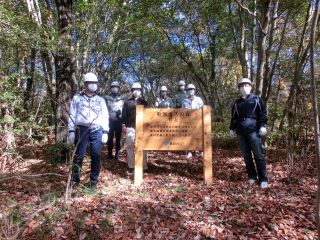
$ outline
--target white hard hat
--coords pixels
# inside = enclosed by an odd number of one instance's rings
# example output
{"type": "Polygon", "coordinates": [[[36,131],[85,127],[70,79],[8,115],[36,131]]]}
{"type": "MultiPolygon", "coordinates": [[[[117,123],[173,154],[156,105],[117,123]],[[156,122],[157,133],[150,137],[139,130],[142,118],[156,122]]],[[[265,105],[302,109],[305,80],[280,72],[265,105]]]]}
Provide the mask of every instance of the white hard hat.
{"type": "Polygon", "coordinates": [[[185,81],[182,80],[178,82],[178,86],[185,86],[185,81]]]}
{"type": "Polygon", "coordinates": [[[167,87],[165,86],[161,86],[160,91],[167,91],[167,87]]]}
{"type": "Polygon", "coordinates": [[[132,84],[131,89],[142,89],[141,84],[138,82],[136,82],[132,84]]]}
{"type": "Polygon", "coordinates": [[[98,82],[98,81],[97,77],[94,73],[90,72],[86,74],[85,73],[83,81],[84,83],[87,82],[98,82]]]}
{"type": "Polygon", "coordinates": [[[247,78],[243,78],[239,81],[238,86],[241,84],[246,83],[247,83],[251,85],[252,85],[251,81],[247,78]]]}
{"type": "Polygon", "coordinates": [[[113,81],[110,86],[111,87],[119,87],[120,88],[119,82],[115,81],[113,81]]]}
{"type": "Polygon", "coordinates": [[[186,90],[195,89],[196,89],[194,85],[192,84],[188,84],[186,88],[186,90]]]}

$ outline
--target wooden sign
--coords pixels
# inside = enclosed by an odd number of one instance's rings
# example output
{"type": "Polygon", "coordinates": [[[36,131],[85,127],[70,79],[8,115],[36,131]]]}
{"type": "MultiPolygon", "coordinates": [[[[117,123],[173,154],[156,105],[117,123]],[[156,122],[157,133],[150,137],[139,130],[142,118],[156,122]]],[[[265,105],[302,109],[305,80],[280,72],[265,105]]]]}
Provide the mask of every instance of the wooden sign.
{"type": "Polygon", "coordinates": [[[205,106],[201,109],[197,110],[183,109],[165,109],[145,108],[141,105],[137,105],[136,114],[136,129],[135,152],[135,167],[134,184],[137,186],[141,185],[143,181],[143,169],[142,165],[143,161],[143,151],[150,150],[174,151],[175,150],[196,150],[203,151],[204,155],[204,175],[205,183],[209,186],[212,182],[212,157],[211,124],[211,111],[210,106],[205,106]]]}
{"type": "Polygon", "coordinates": [[[197,110],[179,109],[144,109],[143,126],[143,150],[199,150],[203,149],[202,132],[203,128],[202,115],[202,111],[197,110]]]}

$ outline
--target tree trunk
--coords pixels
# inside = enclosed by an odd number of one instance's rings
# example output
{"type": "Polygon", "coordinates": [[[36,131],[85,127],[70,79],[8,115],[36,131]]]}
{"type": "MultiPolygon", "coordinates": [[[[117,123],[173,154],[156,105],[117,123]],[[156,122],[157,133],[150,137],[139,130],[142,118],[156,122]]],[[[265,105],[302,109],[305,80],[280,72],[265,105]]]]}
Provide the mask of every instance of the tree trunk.
{"type": "Polygon", "coordinates": [[[266,43],[268,30],[270,23],[270,18],[271,0],[267,0],[269,1],[264,1],[260,4],[262,4],[261,15],[262,20],[261,21],[261,25],[259,29],[258,50],[258,61],[257,65],[256,82],[256,90],[255,88],[256,95],[261,96],[263,85],[263,80],[266,61],[266,43]]]}
{"type": "Polygon", "coordinates": [[[310,2],[307,13],[305,19],[304,25],[299,44],[297,52],[295,56],[295,62],[294,73],[292,83],[287,101],[284,109],[282,115],[280,123],[279,129],[282,129],[284,125],[285,118],[290,111],[291,111],[293,106],[294,100],[296,97],[296,91],[297,93],[299,87],[299,83],[301,79],[301,75],[303,71],[306,60],[307,62],[307,58],[308,48],[310,47],[310,43],[306,48],[307,49],[303,49],[305,40],[306,32],[309,22],[308,20],[310,15],[310,11],[312,7],[311,2],[310,2]]]}
{"type": "Polygon", "coordinates": [[[231,6],[230,4],[228,5],[229,11],[229,18],[230,26],[232,31],[232,35],[235,46],[239,60],[241,66],[242,72],[242,77],[248,77],[248,66],[246,54],[246,44],[245,29],[245,25],[243,19],[243,11],[240,7],[238,11],[239,13],[240,29],[240,33],[241,37],[239,42],[237,37],[236,35],[236,31],[234,22],[232,20],[232,13],[231,6]]]}
{"type": "Polygon", "coordinates": [[[30,66],[30,71],[28,71],[27,65],[28,65],[27,61],[25,64],[26,72],[28,75],[27,79],[27,83],[25,92],[24,101],[24,107],[27,111],[27,108],[28,110],[31,104],[31,108],[33,104],[33,100],[32,99],[31,103],[30,105],[30,101],[32,93],[34,79],[35,61],[36,55],[36,51],[33,47],[31,50],[31,56],[30,61],[31,59],[30,66]]]}
{"type": "Polygon", "coordinates": [[[246,45],[247,47],[246,38],[246,28],[245,23],[243,17],[243,9],[241,8],[239,8],[240,29],[241,34],[240,49],[241,52],[240,59],[242,70],[242,77],[248,77],[248,67],[247,54],[247,50],[246,45]]]}
{"type": "Polygon", "coordinates": [[[320,236],[320,135],[319,122],[318,105],[317,86],[315,76],[315,59],[314,61],[315,55],[315,39],[317,28],[317,22],[318,24],[320,1],[318,0],[317,0],[315,4],[315,10],[313,15],[313,19],[311,31],[310,36],[310,68],[311,78],[312,100],[313,106],[314,122],[315,134],[316,150],[317,170],[317,174],[318,186],[317,191],[316,212],[316,221],[318,236],[320,236]]]}
{"type": "MultiPolygon", "coordinates": [[[[216,102],[217,94],[215,94],[217,86],[216,74],[216,33],[214,32],[215,33],[210,33],[210,42],[209,47],[210,45],[211,62],[211,66],[210,78],[208,82],[209,88],[209,95],[208,104],[210,104],[214,114],[216,111],[216,102]]],[[[222,115],[223,111],[220,111],[219,114],[222,118],[222,115]]]]}
{"type": "Polygon", "coordinates": [[[261,97],[263,98],[265,102],[267,102],[267,98],[268,86],[271,86],[271,82],[272,80],[270,70],[271,72],[270,65],[270,61],[274,38],[274,33],[277,26],[277,19],[278,15],[277,14],[278,10],[279,0],[276,0],[273,7],[272,12],[272,16],[270,22],[269,35],[268,46],[266,50],[266,55],[265,68],[263,80],[263,84],[261,97]]]}
{"type": "Polygon", "coordinates": [[[52,72],[53,70],[51,64],[51,63],[48,52],[44,51],[42,53],[42,64],[46,86],[47,93],[49,97],[50,103],[52,110],[53,113],[57,112],[56,111],[56,107],[55,100],[52,87],[53,79],[52,80],[53,76],[52,72]]]}
{"type": "MultiPolygon", "coordinates": [[[[254,83],[255,77],[254,68],[255,70],[255,57],[256,51],[255,53],[256,39],[256,17],[254,17],[252,19],[252,39],[250,54],[250,78],[252,82],[253,83],[254,83]]],[[[253,0],[253,15],[255,16],[256,14],[256,0],[253,0]]]]}
{"type": "Polygon", "coordinates": [[[58,12],[58,24],[60,36],[59,43],[59,49],[55,56],[56,76],[56,97],[57,101],[56,112],[56,119],[55,127],[56,141],[63,141],[66,136],[66,130],[68,114],[68,106],[70,101],[72,97],[76,91],[75,70],[75,63],[72,54],[71,37],[72,17],[72,0],[57,0],[55,1],[58,12]]]}
{"type": "Polygon", "coordinates": [[[279,44],[278,48],[276,52],[276,56],[275,57],[269,74],[267,77],[267,79],[271,79],[267,82],[269,82],[268,87],[266,98],[266,100],[267,102],[270,96],[271,90],[272,79],[275,72],[276,66],[277,65],[280,54],[280,52],[282,48],[284,41],[285,33],[286,31],[289,18],[291,12],[290,11],[287,15],[283,28],[281,35],[279,44]]]}

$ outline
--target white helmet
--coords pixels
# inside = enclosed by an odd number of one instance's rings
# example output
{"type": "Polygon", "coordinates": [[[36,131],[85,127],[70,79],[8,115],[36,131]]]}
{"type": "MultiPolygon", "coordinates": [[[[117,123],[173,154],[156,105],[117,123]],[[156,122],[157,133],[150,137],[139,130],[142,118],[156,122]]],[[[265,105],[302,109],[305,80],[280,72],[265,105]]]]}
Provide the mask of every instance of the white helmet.
{"type": "Polygon", "coordinates": [[[84,83],[87,82],[98,82],[98,81],[97,77],[94,73],[90,72],[86,74],[85,73],[83,81],[84,83]]]}
{"type": "Polygon", "coordinates": [[[247,78],[243,78],[239,81],[238,86],[238,88],[240,84],[247,83],[251,85],[252,85],[251,81],[247,78]]]}
{"type": "Polygon", "coordinates": [[[186,88],[186,90],[194,89],[195,90],[196,89],[194,85],[192,84],[188,84],[186,88]]]}
{"type": "Polygon", "coordinates": [[[131,89],[131,90],[134,89],[142,89],[141,84],[138,82],[136,82],[132,84],[131,89]]]}
{"type": "Polygon", "coordinates": [[[113,81],[110,86],[111,87],[119,87],[120,88],[119,82],[115,81],[113,81]]]}
{"type": "Polygon", "coordinates": [[[178,86],[185,86],[185,81],[182,80],[178,82],[178,86]]]}
{"type": "Polygon", "coordinates": [[[160,91],[167,91],[167,87],[165,86],[161,86],[160,91]]]}

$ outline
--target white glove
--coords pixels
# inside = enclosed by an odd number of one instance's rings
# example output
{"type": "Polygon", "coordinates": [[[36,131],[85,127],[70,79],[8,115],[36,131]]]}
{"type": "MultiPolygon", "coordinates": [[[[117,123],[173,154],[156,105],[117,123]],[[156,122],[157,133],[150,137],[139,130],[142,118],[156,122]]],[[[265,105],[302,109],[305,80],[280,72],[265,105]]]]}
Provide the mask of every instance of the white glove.
{"type": "Polygon", "coordinates": [[[261,136],[265,136],[267,133],[267,129],[264,127],[260,127],[259,131],[259,135],[261,136]]]}
{"type": "Polygon", "coordinates": [[[101,139],[102,143],[106,144],[104,143],[107,143],[108,139],[108,134],[107,133],[103,133],[102,137],[102,141],[101,139]]]}
{"type": "Polygon", "coordinates": [[[69,132],[68,138],[68,142],[73,144],[75,140],[75,132],[69,132]]]}
{"type": "Polygon", "coordinates": [[[231,138],[233,139],[235,136],[235,132],[232,130],[231,129],[229,133],[230,137],[231,138]]]}

